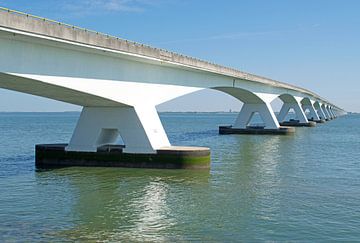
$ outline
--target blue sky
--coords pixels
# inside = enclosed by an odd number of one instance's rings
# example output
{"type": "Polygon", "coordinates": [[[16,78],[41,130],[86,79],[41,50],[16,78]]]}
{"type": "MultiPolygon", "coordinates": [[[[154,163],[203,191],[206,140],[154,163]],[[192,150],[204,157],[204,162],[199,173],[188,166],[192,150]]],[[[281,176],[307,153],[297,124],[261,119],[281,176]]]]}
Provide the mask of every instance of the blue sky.
{"type": "MultiPolygon", "coordinates": [[[[360,112],[360,82],[359,78],[360,62],[360,1],[353,0],[305,0],[299,1],[277,0],[224,0],[220,1],[192,0],[75,0],[0,0],[0,6],[6,7],[57,20],[158,47],[167,49],[245,71],[308,88],[347,110],[360,112]]],[[[192,94],[159,106],[159,111],[202,111],[239,110],[240,104],[237,100],[215,91],[203,91],[197,94],[192,94]]],[[[0,90],[0,111],[50,111],[79,110],[79,107],[5,90],[0,90]]]]}

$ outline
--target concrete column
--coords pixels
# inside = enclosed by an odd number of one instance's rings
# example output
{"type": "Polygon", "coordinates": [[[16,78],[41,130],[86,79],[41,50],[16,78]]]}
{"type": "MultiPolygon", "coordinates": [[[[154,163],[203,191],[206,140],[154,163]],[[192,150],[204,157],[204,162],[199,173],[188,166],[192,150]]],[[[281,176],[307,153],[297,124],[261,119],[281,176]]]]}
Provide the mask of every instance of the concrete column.
{"type": "Polygon", "coordinates": [[[327,110],[329,114],[331,119],[334,119],[334,117],[330,109],[330,106],[327,106],[327,110]]]}
{"type": "Polygon", "coordinates": [[[331,109],[331,110],[335,118],[338,116],[337,113],[336,109],[334,108],[331,109]]]}
{"type": "Polygon", "coordinates": [[[338,116],[337,112],[335,108],[333,108],[332,111],[335,117],[339,117],[338,116]]]}
{"type": "Polygon", "coordinates": [[[95,152],[99,146],[106,144],[111,144],[115,142],[120,135],[125,145],[124,152],[137,153],[155,153],[158,148],[170,146],[169,141],[160,120],[155,107],[138,106],[136,107],[125,106],[123,107],[84,107],[76,127],[69,144],[66,148],[67,151],[84,151],[95,152]]]}
{"type": "Polygon", "coordinates": [[[331,119],[330,114],[328,112],[326,108],[326,105],[322,104],[324,105],[321,105],[321,108],[323,112],[325,115],[325,119],[331,119]]]}
{"type": "Polygon", "coordinates": [[[290,109],[294,109],[297,121],[298,119],[300,123],[308,123],[307,117],[306,116],[301,106],[302,97],[297,97],[287,94],[282,94],[284,95],[280,95],[279,97],[283,102],[284,103],[282,107],[278,116],[278,121],[280,122],[284,122],[288,113],[290,109]]]}
{"type": "Polygon", "coordinates": [[[248,126],[251,119],[256,112],[258,112],[263,120],[265,124],[265,129],[278,129],[280,126],[278,122],[270,104],[270,102],[265,102],[263,103],[245,103],[242,108],[237,118],[233,127],[236,128],[245,128],[248,126]]]}
{"type": "Polygon", "coordinates": [[[332,107],[329,107],[329,110],[333,118],[336,118],[336,116],[334,112],[333,111],[332,107]]]}
{"type": "Polygon", "coordinates": [[[284,103],[281,108],[279,113],[277,117],[279,122],[283,122],[285,119],[288,113],[292,107],[291,106],[289,103],[284,103]]]}
{"type": "Polygon", "coordinates": [[[278,121],[281,122],[285,121],[285,119],[290,109],[294,109],[297,121],[298,119],[300,123],[308,123],[308,120],[299,102],[293,102],[291,103],[284,103],[282,107],[278,116],[278,121]]]}
{"type": "Polygon", "coordinates": [[[327,118],[326,115],[323,110],[321,106],[319,106],[317,111],[320,118],[320,119],[324,119],[325,120],[327,118]]]}
{"type": "Polygon", "coordinates": [[[320,118],[315,109],[313,105],[314,104],[307,104],[309,105],[304,105],[302,106],[304,113],[306,109],[309,109],[309,116],[307,117],[309,121],[309,119],[310,119],[314,121],[319,121],[320,119],[320,118]]]}
{"type": "Polygon", "coordinates": [[[325,109],[325,111],[328,116],[329,119],[332,119],[332,116],[329,110],[329,108],[326,104],[325,109]]]}

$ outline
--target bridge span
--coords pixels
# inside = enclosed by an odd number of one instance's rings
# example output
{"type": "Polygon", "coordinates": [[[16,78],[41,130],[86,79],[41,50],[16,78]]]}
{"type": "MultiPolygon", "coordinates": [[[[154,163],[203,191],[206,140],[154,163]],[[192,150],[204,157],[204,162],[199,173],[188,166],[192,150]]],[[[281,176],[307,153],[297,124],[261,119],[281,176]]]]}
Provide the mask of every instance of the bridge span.
{"type": "Polygon", "coordinates": [[[283,131],[282,124],[306,126],[315,122],[323,122],[345,114],[344,110],[313,92],[303,88],[240,71],[171,52],[54,21],[6,9],[0,9],[0,88],[18,91],[83,106],[79,120],[69,143],[65,147],[65,152],[97,152],[103,145],[113,144],[120,135],[125,144],[122,152],[130,154],[157,154],[159,150],[172,148],[156,110],[156,106],[177,97],[204,89],[214,89],[231,95],[244,103],[234,124],[226,129],[232,133],[254,130],[258,133],[269,131],[283,131]],[[264,123],[263,128],[251,128],[249,123],[254,113],[259,113],[264,123]],[[283,103],[280,113],[276,116],[270,103],[278,97],[283,103]],[[292,108],[295,112],[296,120],[284,121],[292,108]]]}

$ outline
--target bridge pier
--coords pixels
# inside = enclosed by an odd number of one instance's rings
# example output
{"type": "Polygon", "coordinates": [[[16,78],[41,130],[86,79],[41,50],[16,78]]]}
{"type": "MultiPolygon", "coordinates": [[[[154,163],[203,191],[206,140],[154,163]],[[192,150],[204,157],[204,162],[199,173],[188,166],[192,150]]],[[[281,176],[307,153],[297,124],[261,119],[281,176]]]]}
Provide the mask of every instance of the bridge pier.
{"type": "Polygon", "coordinates": [[[308,121],[312,121],[318,123],[324,123],[324,120],[320,119],[320,118],[313,105],[314,104],[309,104],[311,105],[302,105],[302,107],[304,111],[309,110],[308,116],[307,117],[308,121]]]}
{"type": "Polygon", "coordinates": [[[322,104],[321,106],[321,110],[322,110],[325,116],[325,120],[327,121],[331,120],[330,114],[329,113],[327,109],[325,104],[322,104]]]}
{"type": "Polygon", "coordinates": [[[328,105],[328,110],[332,119],[335,119],[336,117],[333,112],[331,107],[329,106],[328,105]]]}
{"type": "Polygon", "coordinates": [[[259,98],[255,101],[253,98],[251,103],[244,103],[241,109],[233,126],[219,126],[219,134],[278,134],[282,135],[292,133],[295,131],[293,128],[285,127],[281,127],[275,115],[270,103],[277,96],[275,95],[257,93],[253,93],[259,98]],[[251,126],[250,122],[255,113],[259,113],[263,121],[264,126],[251,126]]]}
{"type": "Polygon", "coordinates": [[[309,122],[301,106],[301,100],[304,99],[300,97],[296,97],[286,94],[283,95],[279,96],[279,97],[284,103],[278,115],[278,119],[280,123],[280,125],[285,126],[306,126],[308,127],[315,126],[316,122],[309,122]],[[288,121],[285,120],[291,108],[292,109],[294,110],[296,116],[295,119],[291,119],[288,121]]]}
{"type": "Polygon", "coordinates": [[[331,111],[335,119],[336,117],[337,119],[337,116],[336,111],[332,108],[331,107],[331,111]]]}
{"type": "Polygon", "coordinates": [[[321,107],[320,103],[317,101],[316,101],[313,106],[314,106],[315,109],[317,114],[318,114],[320,120],[324,122],[326,121],[326,116],[321,107]]]}
{"type": "Polygon", "coordinates": [[[36,145],[36,167],[43,167],[76,166],[110,166],[129,167],[152,168],[190,168],[194,169],[203,168],[209,168],[210,164],[210,149],[201,147],[181,147],[171,146],[160,120],[155,107],[143,106],[129,107],[131,106],[125,106],[121,107],[84,107],[69,144],[36,145]],[[116,142],[120,135],[124,143],[123,145],[117,145],[116,142]]]}
{"type": "Polygon", "coordinates": [[[80,151],[95,152],[99,146],[106,144],[114,144],[120,135],[126,146],[123,152],[136,153],[155,153],[156,150],[162,147],[169,147],[170,143],[164,130],[155,107],[149,107],[141,106],[133,107],[125,106],[123,107],[84,107],[82,111],[78,122],[69,144],[66,148],[66,151],[80,151]]]}
{"type": "Polygon", "coordinates": [[[266,129],[278,129],[280,126],[271,107],[269,103],[265,103],[261,104],[244,104],[237,118],[233,127],[236,128],[246,128],[251,120],[251,119],[256,112],[258,112],[263,120],[266,129]]]}
{"type": "Polygon", "coordinates": [[[305,112],[305,116],[306,114],[306,110],[309,110],[308,116],[307,117],[308,121],[312,121],[318,123],[323,123],[326,121],[323,119],[321,119],[318,113],[315,108],[315,101],[311,100],[308,98],[304,98],[301,102],[303,111],[305,112]]]}

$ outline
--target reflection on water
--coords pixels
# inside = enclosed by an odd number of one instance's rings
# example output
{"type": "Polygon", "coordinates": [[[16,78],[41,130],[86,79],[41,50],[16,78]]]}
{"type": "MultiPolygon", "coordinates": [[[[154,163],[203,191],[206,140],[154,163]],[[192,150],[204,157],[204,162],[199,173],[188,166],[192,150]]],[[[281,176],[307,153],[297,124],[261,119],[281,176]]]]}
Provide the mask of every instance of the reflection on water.
{"type": "Polygon", "coordinates": [[[170,197],[168,188],[196,186],[204,189],[208,188],[209,171],[160,170],[126,169],[112,168],[67,168],[58,170],[41,171],[35,174],[39,187],[50,177],[68,187],[68,197],[72,198],[72,202],[67,207],[71,207],[71,218],[67,219],[76,225],[72,229],[56,232],[48,232],[47,236],[59,238],[64,241],[80,239],[85,241],[98,239],[114,241],[139,241],[164,242],[173,239],[181,239],[180,235],[174,234],[170,229],[176,227],[177,222],[168,203],[170,197]]]}
{"type": "Polygon", "coordinates": [[[360,140],[359,115],[349,116],[312,128],[298,128],[294,136],[235,136],[216,136],[218,124],[232,124],[237,114],[167,114],[161,117],[170,136],[171,142],[178,145],[198,145],[210,147],[212,152],[211,171],[130,169],[118,168],[67,168],[35,172],[34,167],[33,144],[45,142],[65,142],[69,137],[78,116],[46,115],[45,119],[40,115],[4,115],[0,114],[0,128],[5,131],[0,146],[0,241],[85,242],[156,242],[189,241],[231,242],[236,241],[357,241],[360,237],[359,189],[360,185],[360,140]],[[21,131],[22,142],[11,138],[21,131]]]}
{"type": "Polygon", "coordinates": [[[128,237],[132,241],[136,239],[144,241],[164,241],[167,239],[160,232],[165,231],[175,225],[176,223],[175,219],[171,217],[171,212],[166,202],[168,190],[168,185],[160,180],[152,181],[145,187],[143,191],[144,195],[130,203],[135,210],[134,211],[138,212],[138,217],[134,225],[128,232],[124,232],[124,237],[128,237]]]}
{"type": "MultiPolygon", "coordinates": [[[[231,166],[223,173],[227,176],[226,180],[230,185],[234,185],[223,193],[231,199],[228,203],[227,208],[236,208],[236,211],[231,213],[236,217],[228,216],[232,220],[236,221],[238,225],[229,225],[230,229],[232,229],[234,234],[242,235],[244,239],[252,238],[251,234],[256,234],[257,229],[249,229],[249,225],[257,220],[270,222],[274,220],[273,215],[280,211],[280,204],[276,197],[279,192],[281,182],[281,178],[279,168],[282,163],[288,163],[281,158],[282,152],[282,144],[284,137],[278,136],[245,136],[243,137],[237,137],[230,148],[234,152],[224,154],[223,160],[227,165],[231,160],[231,166]]],[[[222,184],[218,186],[223,188],[222,184]]]]}

